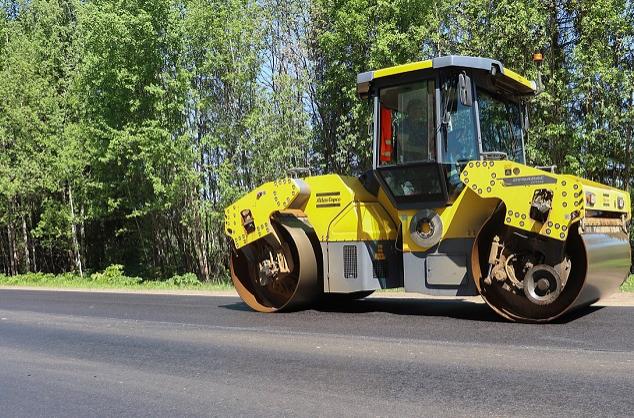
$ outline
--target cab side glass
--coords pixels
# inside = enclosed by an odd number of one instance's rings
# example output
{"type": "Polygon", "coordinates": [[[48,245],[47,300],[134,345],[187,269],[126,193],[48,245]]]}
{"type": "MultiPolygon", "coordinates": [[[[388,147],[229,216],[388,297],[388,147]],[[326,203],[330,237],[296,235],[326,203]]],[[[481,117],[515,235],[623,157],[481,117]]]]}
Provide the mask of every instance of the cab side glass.
{"type": "Polygon", "coordinates": [[[442,130],[443,136],[441,153],[449,201],[455,200],[465,186],[460,179],[460,174],[468,161],[479,159],[479,150],[477,142],[475,116],[473,107],[464,103],[472,103],[471,84],[464,73],[453,76],[444,81],[442,90],[443,96],[442,102],[443,120],[442,130]],[[464,90],[469,88],[469,94],[464,90]]]}
{"type": "Polygon", "coordinates": [[[442,153],[442,162],[451,164],[462,163],[478,159],[478,151],[474,113],[471,107],[464,105],[459,98],[459,88],[456,77],[446,81],[443,90],[443,110],[444,114],[443,119],[444,123],[443,129],[444,137],[442,153]]]}
{"type": "Polygon", "coordinates": [[[435,118],[434,93],[435,89],[433,79],[394,87],[385,88],[380,90],[379,129],[379,166],[404,164],[408,163],[435,160],[435,118]]]}

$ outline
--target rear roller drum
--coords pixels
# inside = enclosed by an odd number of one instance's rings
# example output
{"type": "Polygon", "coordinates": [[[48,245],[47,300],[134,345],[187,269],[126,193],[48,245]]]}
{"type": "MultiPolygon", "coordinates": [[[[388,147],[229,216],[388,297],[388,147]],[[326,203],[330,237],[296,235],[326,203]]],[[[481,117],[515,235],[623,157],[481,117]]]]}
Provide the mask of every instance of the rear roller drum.
{"type": "Polygon", "coordinates": [[[319,295],[318,264],[317,257],[310,237],[312,230],[300,220],[294,217],[281,217],[272,222],[275,233],[268,237],[257,241],[232,253],[230,266],[232,280],[237,291],[243,301],[253,309],[260,312],[272,312],[297,309],[311,304],[319,295]]]}

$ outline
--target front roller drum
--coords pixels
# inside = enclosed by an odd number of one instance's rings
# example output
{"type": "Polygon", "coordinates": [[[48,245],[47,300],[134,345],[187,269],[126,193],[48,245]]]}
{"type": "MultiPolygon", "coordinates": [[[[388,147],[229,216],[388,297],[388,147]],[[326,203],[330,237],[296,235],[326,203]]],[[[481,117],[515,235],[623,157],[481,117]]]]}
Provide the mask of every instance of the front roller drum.
{"type": "Polygon", "coordinates": [[[616,292],[627,276],[630,268],[630,249],[628,236],[624,231],[612,230],[582,231],[577,223],[570,230],[564,251],[570,263],[568,278],[563,285],[557,266],[536,265],[527,271],[522,282],[523,292],[510,292],[491,279],[486,279],[489,266],[489,251],[491,244],[504,228],[504,211],[497,211],[484,225],[476,238],[472,251],[472,271],[476,286],[485,302],[497,313],[510,320],[524,322],[549,322],[574,309],[589,305],[616,292]]]}
{"type": "Polygon", "coordinates": [[[319,266],[316,252],[311,238],[314,233],[302,220],[292,216],[281,216],[272,222],[277,240],[272,245],[270,240],[259,240],[232,253],[230,265],[232,281],[239,295],[248,306],[259,312],[273,312],[294,310],[311,305],[320,296],[319,275],[319,266]]]}

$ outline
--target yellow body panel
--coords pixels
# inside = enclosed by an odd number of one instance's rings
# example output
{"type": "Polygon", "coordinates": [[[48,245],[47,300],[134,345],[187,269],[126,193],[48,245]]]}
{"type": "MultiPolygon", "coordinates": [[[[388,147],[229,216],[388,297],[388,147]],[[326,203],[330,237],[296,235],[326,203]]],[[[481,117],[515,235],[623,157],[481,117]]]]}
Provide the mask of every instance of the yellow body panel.
{"type": "Polygon", "coordinates": [[[432,60],[426,60],[417,62],[405,64],[387,68],[374,71],[374,79],[378,78],[390,76],[419,70],[432,68],[432,60]]]}
{"type": "Polygon", "coordinates": [[[626,218],[629,222],[631,218],[631,203],[630,194],[621,190],[597,183],[592,181],[571,176],[565,176],[567,177],[574,178],[582,184],[585,196],[587,196],[589,192],[596,196],[596,203],[591,204],[586,197],[585,204],[584,202],[586,210],[591,210],[607,212],[625,212],[626,218]],[[619,208],[619,200],[621,199],[622,206],[619,208]]]}
{"type": "MultiPolygon", "coordinates": [[[[376,199],[364,189],[357,178],[337,175],[325,175],[323,176],[310,177],[305,179],[311,191],[311,196],[302,208],[307,215],[320,241],[327,241],[329,227],[332,221],[349,205],[353,202],[372,201],[376,199]]],[[[349,226],[353,229],[353,224],[349,226]]]]}
{"type": "MultiPolygon", "coordinates": [[[[441,241],[445,239],[462,238],[475,238],[480,228],[495,209],[499,201],[498,199],[483,199],[475,193],[472,193],[469,189],[465,189],[458,197],[452,205],[442,208],[437,208],[436,211],[439,215],[442,221],[443,227],[441,241]]],[[[425,251],[429,249],[418,245],[411,238],[409,232],[409,227],[418,210],[400,211],[399,216],[403,233],[403,252],[418,251],[425,251]]]]}
{"type": "Polygon", "coordinates": [[[629,220],[629,198],[628,193],[600,185],[590,186],[582,179],[572,176],[555,174],[510,161],[471,161],[461,175],[461,179],[472,192],[483,198],[495,198],[503,201],[506,206],[505,224],[523,230],[537,233],[561,241],[567,238],[570,226],[575,222],[584,217],[586,208],[584,194],[585,190],[594,190],[601,195],[605,194],[611,208],[606,210],[615,210],[616,201],[620,198],[626,203],[621,211],[629,220]],[[553,192],[552,208],[547,219],[543,224],[530,218],[530,209],[534,194],[537,189],[547,189],[553,192]]]}
{"type": "MultiPolygon", "coordinates": [[[[571,225],[584,217],[587,210],[622,213],[625,222],[631,219],[630,196],[626,192],[573,176],[555,174],[510,161],[471,161],[460,176],[466,187],[451,206],[435,208],[443,223],[442,240],[456,238],[475,238],[479,229],[502,200],[506,207],[505,224],[520,229],[562,241],[566,239],[571,225]],[[530,218],[530,209],[534,194],[537,189],[550,189],[553,193],[552,208],[544,224],[530,218]],[[587,192],[597,196],[593,206],[585,199],[587,192]]],[[[225,229],[238,249],[273,232],[270,220],[275,213],[290,209],[304,211],[320,242],[339,242],[395,240],[402,230],[403,252],[429,250],[419,246],[410,237],[409,227],[418,210],[397,210],[381,189],[376,197],[368,192],[357,178],[337,175],[323,175],[300,180],[288,178],[262,185],[227,208],[225,212],[225,229]],[[248,233],[243,224],[242,211],[249,209],[256,228],[248,233]]]]}
{"type": "Polygon", "coordinates": [[[287,178],[274,182],[266,183],[244,196],[225,210],[225,231],[233,240],[237,249],[241,248],[273,232],[270,220],[275,213],[291,209],[301,210],[306,214],[311,225],[320,241],[373,241],[389,239],[396,240],[397,233],[393,219],[375,197],[366,190],[357,178],[337,175],[312,176],[301,180],[287,178]],[[243,225],[242,214],[244,210],[249,210],[254,221],[255,230],[249,233],[243,225]]]}
{"type": "Polygon", "coordinates": [[[302,184],[297,180],[287,178],[272,182],[266,183],[245,195],[233,204],[225,209],[225,232],[234,242],[237,249],[266,236],[273,231],[270,221],[272,215],[276,212],[292,208],[300,194],[307,198],[308,190],[302,190],[302,184]],[[251,233],[245,229],[241,213],[245,210],[249,210],[254,223],[254,229],[251,233]]]}
{"type": "Polygon", "coordinates": [[[516,81],[521,84],[525,85],[527,87],[532,88],[530,89],[535,90],[537,89],[536,84],[535,82],[527,79],[516,72],[505,67],[504,71],[504,75],[516,81]]]}
{"type": "MultiPolygon", "coordinates": [[[[396,75],[403,74],[415,71],[433,68],[433,60],[429,60],[419,61],[376,70],[372,72],[372,78],[375,79],[393,76],[396,75]]],[[[537,87],[535,82],[528,79],[516,72],[508,68],[503,68],[503,75],[516,82],[529,88],[530,89],[535,91],[537,87]]]]}
{"type": "Polygon", "coordinates": [[[372,241],[385,240],[395,240],[398,232],[386,211],[378,202],[352,202],[331,222],[326,241],[331,242],[372,241]]]}

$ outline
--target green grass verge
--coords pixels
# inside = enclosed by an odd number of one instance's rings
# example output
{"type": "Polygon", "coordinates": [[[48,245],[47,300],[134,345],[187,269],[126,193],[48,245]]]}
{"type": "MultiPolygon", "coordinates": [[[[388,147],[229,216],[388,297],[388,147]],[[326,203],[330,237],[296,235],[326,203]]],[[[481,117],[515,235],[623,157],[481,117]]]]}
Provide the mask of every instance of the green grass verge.
{"type": "Polygon", "coordinates": [[[177,275],[165,280],[147,280],[137,277],[126,276],[123,272],[122,266],[116,265],[108,267],[105,271],[84,276],[83,278],[73,272],[59,275],[39,273],[33,273],[14,276],[6,276],[0,275],[0,286],[31,287],[67,288],[94,289],[104,289],[147,290],[172,290],[225,291],[234,289],[229,280],[223,280],[207,283],[202,283],[192,274],[177,275]]]}
{"type": "Polygon", "coordinates": [[[621,291],[628,292],[634,292],[634,275],[631,275],[628,279],[621,287],[621,291]]]}
{"type": "MultiPolygon", "coordinates": [[[[209,283],[200,283],[192,273],[173,277],[167,280],[146,280],[136,277],[123,276],[121,266],[111,266],[101,273],[94,273],[83,278],[71,273],[59,275],[39,273],[34,273],[8,277],[0,274],[0,286],[66,288],[99,289],[154,290],[171,290],[228,291],[233,290],[233,286],[228,279],[209,283]]],[[[620,287],[622,292],[634,292],[634,274],[620,287]]],[[[382,292],[395,292],[404,291],[404,288],[379,290],[382,292]]]]}

